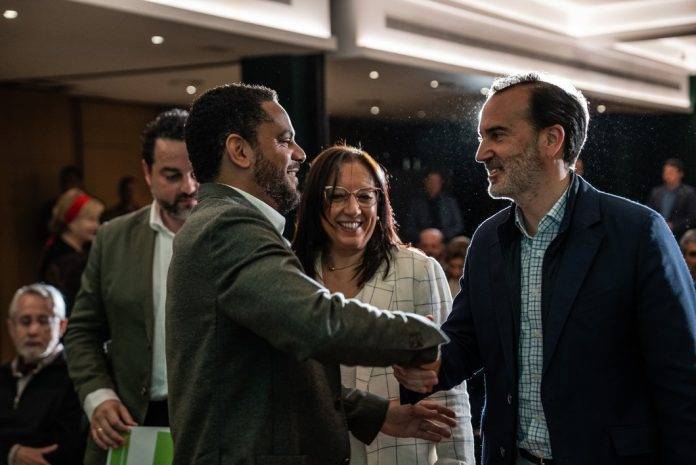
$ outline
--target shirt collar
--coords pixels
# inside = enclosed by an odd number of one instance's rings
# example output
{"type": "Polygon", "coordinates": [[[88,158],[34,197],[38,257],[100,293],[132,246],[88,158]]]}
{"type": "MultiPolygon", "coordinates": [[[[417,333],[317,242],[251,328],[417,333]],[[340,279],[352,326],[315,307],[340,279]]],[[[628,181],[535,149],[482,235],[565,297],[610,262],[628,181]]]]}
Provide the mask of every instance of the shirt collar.
{"type": "Polygon", "coordinates": [[[233,186],[226,185],[239,193],[255,207],[266,217],[281,236],[284,232],[286,220],[279,212],[258,198],[242,190],[233,186]]]}
{"type": "MultiPolygon", "coordinates": [[[[60,342],[49,355],[39,360],[36,366],[29,375],[33,376],[43,369],[45,367],[49,365],[63,352],[63,346],[60,342]]],[[[21,373],[19,369],[19,362],[20,364],[19,355],[11,362],[11,368],[13,377],[18,378],[22,378],[28,376],[21,373]]]]}
{"type": "Polygon", "coordinates": [[[165,226],[162,220],[161,215],[161,208],[156,201],[153,201],[150,209],[149,224],[150,228],[157,232],[165,234],[173,238],[174,233],[165,226]]]}
{"type": "MultiPolygon", "coordinates": [[[[539,224],[541,229],[542,224],[546,218],[550,219],[552,224],[560,225],[563,219],[568,196],[572,182],[571,182],[563,193],[549,211],[543,217],[539,224]]],[[[522,211],[518,205],[515,205],[515,223],[519,230],[526,236],[531,238],[532,237],[527,231],[522,211]]]]}

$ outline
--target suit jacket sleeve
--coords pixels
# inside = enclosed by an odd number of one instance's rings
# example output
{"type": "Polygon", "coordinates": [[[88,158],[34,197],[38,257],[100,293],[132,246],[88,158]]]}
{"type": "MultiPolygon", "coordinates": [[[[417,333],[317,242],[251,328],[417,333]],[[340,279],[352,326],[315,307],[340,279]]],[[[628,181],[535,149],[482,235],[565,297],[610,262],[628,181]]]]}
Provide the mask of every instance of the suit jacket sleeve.
{"type": "Polygon", "coordinates": [[[377,435],[383,425],[389,405],[389,401],[381,397],[359,390],[342,387],[342,398],[348,427],[354,437],[366,444],[371,443],[377,435]]]}
{"type": "Polygon", "coordinates": [[[447,340],[438,328],[423,317],[396,312],[387,312],[331,292],[303,273],[299,260],[284,244],[278,234],[265,219],[246,208],[229,210],[219,216],[209,244],[212,263],[216,267],[218,303],[232,320],[255,333],[277,349],[291,354],[298,360],[312,358],[325,363],[336,363],[348,365],[387,366],[396,363],[408,366],[418,365],[436,358],[438,345],[447,340]]]}
{"type": "Polygon", "coordinates": [[[636,288],[638,293],[636,313],[637,327],[648,377],[652,385],[657,411],[658,424],[662,454],[661,464],[696,464],[696,371],[696,300],[693,284],[677,245],[661,217],[651,213],[641,240],[636,288]]]}
{"type": "Polygon", "coordinates": [[[109,368],[103,346],[106,341],[110,338],[106,316],[102,300],[101,285],[101,256],[104,237],[102,227],[93,243],[85,270],[82,277],[81,287],[71,314],[65,338],[65,342],[69,373],[80,398],[80,403],[83,404],[86,396],[97,389],[104,388],[115,390],[115,385],[109,373],[109,368]]]}

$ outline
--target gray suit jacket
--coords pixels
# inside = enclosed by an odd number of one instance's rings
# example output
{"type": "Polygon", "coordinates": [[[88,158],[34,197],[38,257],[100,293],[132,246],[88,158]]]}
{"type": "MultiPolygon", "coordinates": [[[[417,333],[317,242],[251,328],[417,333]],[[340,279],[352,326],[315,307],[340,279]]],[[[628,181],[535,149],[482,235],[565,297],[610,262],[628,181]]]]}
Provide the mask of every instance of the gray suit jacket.
{"type": "Polygon", "coordinates": [[[346,463],[349,456],[348,430],[365,442],[372,441],[382,425],[387,407],[386,401],[366,393],[341,388],[339,363],[383,366],[395,363],[414,366],[435,359],[438,344],[446,340],[435,326],[422,317],[386,312],[330,292],[304,274],[299,262],[267,218],[235,190],[219,184],[202,184],[199,204],[174,240],[174,254],[169,270],[166,325],[170,419],[174,443],[174,465],[241,464],[276,465],[333,464],[346,463]]]}
{"type": "MultiPolygon", "coordinates": [[[[152,362],[153,317],[152,262],[156,232],[149,226],[150,204],[133,213],[116,218],[101,227],[92,246],[65,337],[66,351],[69,373],[83,405],[86,396],[98,389],[107,388],[114,390],[137,422],[142,424],[148,407],[152,362]]],[[[106,454],[89,437],[85,458],[86,465],[105,464],[106,454]]]]}

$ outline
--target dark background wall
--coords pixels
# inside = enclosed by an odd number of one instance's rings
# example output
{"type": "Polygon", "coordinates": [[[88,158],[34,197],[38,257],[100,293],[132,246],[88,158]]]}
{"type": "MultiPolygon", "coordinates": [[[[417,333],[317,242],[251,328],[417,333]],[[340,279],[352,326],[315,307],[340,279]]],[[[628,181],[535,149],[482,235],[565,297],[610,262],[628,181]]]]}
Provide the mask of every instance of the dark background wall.
{"type": "MultiPolygon", "coordinates": [[[[428,168],[440,169],[446,176],[446,190],[458,199],[465,223],[465,234],[471,235],[481,221],[505,206],[508,202],[491,200],[486,191],[487,183],[483,167],[473,160],[477,146],[476,120],[478,108],[473,108],[467,113],[469,120],[455,122],[391,121],[344,119],[335,117],[330,119],[330,142],[343,140],[352,145],[360,145],[385,166],[391,175],[393,202],[398,221],[407,213],[410,196],[422,189],[422,180],[428,168]]],[[[696,184],[696,123],[692,115],[630,115],[605,113],[592,115],[588,138],[582,157],[585,162],[585,177],[599,189],[642,202],[646,200],[651,188],[661,182],[661,166],[665,159],[675,157],[683,159],[686,165],[686,183],[696,184]]]]}

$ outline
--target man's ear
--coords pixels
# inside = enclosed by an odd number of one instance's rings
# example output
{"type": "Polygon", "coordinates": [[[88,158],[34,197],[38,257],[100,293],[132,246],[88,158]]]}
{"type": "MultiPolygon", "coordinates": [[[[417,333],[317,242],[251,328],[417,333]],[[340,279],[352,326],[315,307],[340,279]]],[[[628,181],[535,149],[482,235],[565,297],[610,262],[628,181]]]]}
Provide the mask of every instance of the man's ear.
{"type": "Polygon", "coordinates": [[[151,186],[151,169],[148,165],[144,159],[141,159],[141,164],[143,172],[143,175],[148,186],[151,186]]]}
{"type": "Polygon", "coordinates": [[[237,166],[237,167],[246,169],[251,167],[253,163],[253,150],[247,141],[239,135],[233,133],[228,136],[225,142],[226,149],[225,153],[230,162],[237,166]]]}
{"type": "Polygon", "coordinates": [[[64,319],[60,321],[60,330],[59,328],[60,337],[62,338],[65,333],[66,329],[67,329],[68,321],[67,319],[64,319]]]}
{"type": "Polygon", "coordinates": [[[565,140],[565,132],[562,126],[557,124],[543,129],[540,134],[540,140],[539,142],[540,148],[547,157],[554,159],[559,158],[563,159],[563,152],[565,140]]]}

